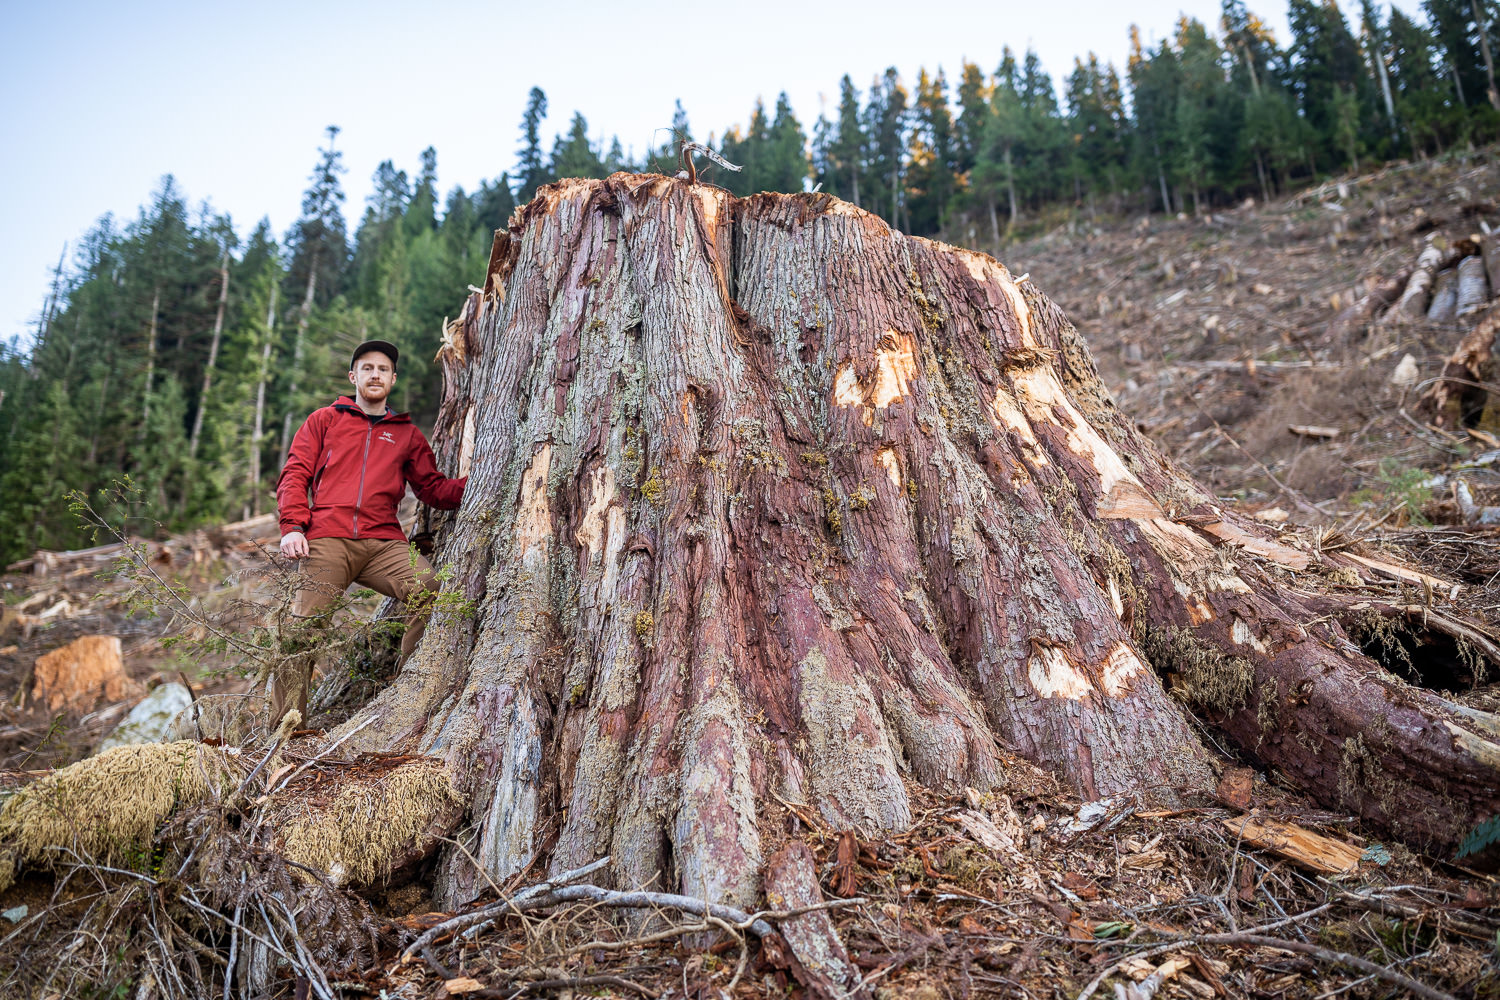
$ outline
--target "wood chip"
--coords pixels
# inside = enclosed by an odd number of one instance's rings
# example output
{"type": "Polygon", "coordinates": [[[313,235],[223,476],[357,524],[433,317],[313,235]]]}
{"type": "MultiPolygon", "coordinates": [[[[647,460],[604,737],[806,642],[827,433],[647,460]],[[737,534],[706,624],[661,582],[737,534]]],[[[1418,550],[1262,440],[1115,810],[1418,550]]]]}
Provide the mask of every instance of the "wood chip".
{"type": "Polygon", "coordinates": [[[1223,803],[1244,811],[1250,808],[1254,778],[1254,771],[1248,768],[1228,768],[1217,782],[1216,795],[1223,803]]]}
{"type": "Polygon", "coordinates": [[[1289,431],[1295,435],[1318,439],[1331,439],[1337,437],[1339,433],[1339,429],[1335,427],[1312,425],[1289,425],[1289,431]]]}
{"type": "Polygon", "coordinates": [[[1456,599],[1461,589],[1461,585],[1454,583],[1392,563],[1359,555],[1351,552],[1344,552],[1345,556],[1369,568],[1386,575],[1409,582],[1431,587],[1435,592],[1446,594],[1449,600],[1456,599]]]}
{"type": "Polygon", "coordinates": [[[1120,864],[1121,869],[1154,870],[1163,867],[1167,856],[1162,852],[1153,850],[1127,856],[1121,859],[1120,864]]]}
{"type": "Polygon", "coordinates": [[[1301,866],[1323,874],[1342,874],[1356,870],[1362,853],[1359,848],[1324,836],[1292,823],[1249,815],[1224,819],[1223,824],[1229,831],[1248,845],[1273,852],[1301,866]]]}
{"type": "Polygon", "coordinates": [[[486,988],[481,982],[469,977],[457,977],[446,981],[444,985],[449,994],[457,995],[477,992],[486,988]]]}
{"type": "Polygon", "coordinates": [[[1097,508],[1097,517],[1104,519],[1161,518],[1167,516],[1154,499],[1139,486],[1128,480],[1120,480],[1100,502],[1097,508]]]}
{"type": "Polygon", "coordinates": [[[951,818],[982,846],[999,856],[1011,856],[1019,853],[1014,841],[988,818],[974,811],[965,810],[954,814],[951,818]]]}
{"type": "Polygon", "coordinates": [[[1299,571],[1305,570],[1311,561],[1309,554],[1282,544],[1255,536],[1225,521],[1216,521],[1203,526],[1202,530],[1224,543],[1231,544],[1277,563],[1299,571]]]}

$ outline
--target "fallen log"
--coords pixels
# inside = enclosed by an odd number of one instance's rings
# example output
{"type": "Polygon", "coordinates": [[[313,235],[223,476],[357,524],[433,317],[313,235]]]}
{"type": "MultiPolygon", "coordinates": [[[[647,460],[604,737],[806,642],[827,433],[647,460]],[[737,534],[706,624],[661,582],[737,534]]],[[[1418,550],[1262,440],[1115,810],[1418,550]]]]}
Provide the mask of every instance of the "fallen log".
{"type": "Polygon", "coordinates": [[[1483,259],[1478,256],[1467,256],[1459,263],[1457,271],[1456,316],[1461,319],[1484,308],[1490,298],[1490,284],[1486,274],[1483,259]]]}
{"type": "Polygon", "coordinates": [[[1444,250],[1430,241],[1420,255],[1395,310],[1398,318],[1419,319],[1427,314],[1434,279],[1444,259],[1444,250]]]}
{"type": "Polygon", "coordinates": [[[1321,874],[1336,875],[1349,874],[1357,869],[1362,853],[1360,848],[1316,833],[1296,824],[1252,814],[1227,818],[1221,822],[1232,834],[1250,846],[1271,851],[1302,867],[1321,874]]]}
{"type": "Polygon", "coordinates": [[[1456,313],[1458,291],[1456,270],[1449,268],[1439,272],[1434,282],[1432,298],[1426,317],[1429,322],[1446,324],[1453,321],[1456,313]]]}

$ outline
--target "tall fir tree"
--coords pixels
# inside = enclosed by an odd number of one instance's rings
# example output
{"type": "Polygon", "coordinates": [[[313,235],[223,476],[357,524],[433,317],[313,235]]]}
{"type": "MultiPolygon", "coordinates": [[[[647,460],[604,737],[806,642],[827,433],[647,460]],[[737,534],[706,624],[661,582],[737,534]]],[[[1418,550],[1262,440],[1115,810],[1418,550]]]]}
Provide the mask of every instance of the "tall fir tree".
{"type": "Polygon", "coordinates": [[[526,204],[532,199],[538,187],[550,180],[547,174],[541,139],[541,126],[547,115],[547,99],[544,91],[539,87],[531,87],[520,127],[522,141],[518,151],[517,176],[519,187],[516,193],[516,200],[521,204],[526,204]]]}

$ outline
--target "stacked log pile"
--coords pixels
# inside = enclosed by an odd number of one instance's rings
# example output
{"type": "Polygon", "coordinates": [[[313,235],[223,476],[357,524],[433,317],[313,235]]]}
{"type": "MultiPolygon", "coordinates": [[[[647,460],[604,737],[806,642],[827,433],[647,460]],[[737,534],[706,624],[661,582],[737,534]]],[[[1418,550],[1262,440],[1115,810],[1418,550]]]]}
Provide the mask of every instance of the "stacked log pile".
{"type": "Polygon", "coordinates": [[[1329,342],[1364,336],[1372,323],[1386,319],[1397,322],[1425,321],[1448,325],[1485,309],[1500,287],[1500,232],[1485,232],[1448,242],[1440,237],[1430,237],[1410,271],[1391,279],[1371,279],[1364,295],[1338,313],[1329,325],[1329,342]],[[1399,284],[1399,299],[1393,294],[1399,284]]]}

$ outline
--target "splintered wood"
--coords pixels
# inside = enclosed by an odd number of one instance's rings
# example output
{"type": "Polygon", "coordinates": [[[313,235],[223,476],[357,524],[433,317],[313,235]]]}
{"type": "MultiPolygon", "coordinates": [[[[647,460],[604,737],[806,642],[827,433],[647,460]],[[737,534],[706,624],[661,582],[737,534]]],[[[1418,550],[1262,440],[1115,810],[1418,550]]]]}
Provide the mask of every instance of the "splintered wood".
{"type": "Polygon", "coordinates": [[[1294,824],[1249,814],[1241,817],[1223,819],[1224,826],[1244,843],[1279,855],[1305,868],[1324,874],[1343,874],[1356,870],[1362,855],[1360,848],[1321,835],[1294,824]]]}
{"type": "Polygon", "coordinates": [[[1383,560],[1368,557],[1345,551],[1344,556],[1381,574],[1430,589],[1435,593],[1444,595],[1450,600],[1456,598],[1462,589],[1460,585],[1443,579],[1383,560]]]}

